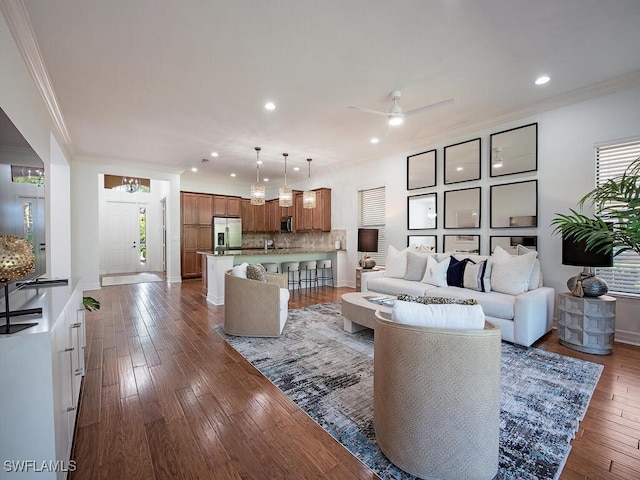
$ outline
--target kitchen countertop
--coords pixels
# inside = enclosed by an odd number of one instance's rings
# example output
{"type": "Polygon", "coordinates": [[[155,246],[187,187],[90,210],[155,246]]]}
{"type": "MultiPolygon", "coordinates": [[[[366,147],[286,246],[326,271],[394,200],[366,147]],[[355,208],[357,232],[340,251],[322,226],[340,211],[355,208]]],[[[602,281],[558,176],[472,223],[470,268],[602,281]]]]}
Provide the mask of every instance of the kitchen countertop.
{"type": "Polygon", "coordinates": [[[244,256],[267,255],[301,254],[314,253],[331,253],[345,250],[327,249],[318,249],[302,247],[296,247],[292,248],[270,248],[265,251],[264,248],[233,250],[228,250],[221,254],[219,252],[207,251],[200,251],[196,253],[205,255],[224,256],[244,256]]]}

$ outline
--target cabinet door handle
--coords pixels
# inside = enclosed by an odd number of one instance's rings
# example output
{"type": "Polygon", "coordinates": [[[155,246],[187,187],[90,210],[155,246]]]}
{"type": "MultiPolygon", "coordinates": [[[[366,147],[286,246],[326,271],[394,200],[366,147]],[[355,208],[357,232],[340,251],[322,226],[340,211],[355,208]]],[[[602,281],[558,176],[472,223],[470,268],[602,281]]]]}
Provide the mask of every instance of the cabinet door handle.
{"type": "Polygon", "coordinates": [[[67,348],[63,351],[66,352],[71,352],[76,348],[74,347],[70,347],[68,348],[67,348]]]}
{"type": "Polygon", "coordinates": [[[71,328],[79,328],[83,325],[79,322],[77,323],[75,323],[71,325],[71,328]]]}
{"type": "Polygon", "coordinates": [[[74,411],[76,408],[72,406],[73,407],[68,407],[66,411],[69,412],[74,411]]]}

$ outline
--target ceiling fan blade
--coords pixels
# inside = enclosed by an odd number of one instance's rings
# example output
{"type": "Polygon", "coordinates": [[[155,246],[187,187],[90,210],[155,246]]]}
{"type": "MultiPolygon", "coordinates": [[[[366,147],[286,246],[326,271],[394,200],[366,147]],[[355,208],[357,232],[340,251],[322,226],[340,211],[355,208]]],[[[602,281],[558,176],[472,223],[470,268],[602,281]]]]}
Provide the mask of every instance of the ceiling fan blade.
{"type": "Polygon", "coordinates": [[[443,100],[433,103],[407,111],[403,111],[405,116],[410,116],[424,111],[430,109],[445,105],[451,103],[455,100],[452,98],[447,99],[443,100]]]}
{"type": "Polygon", "coordinates": [[[390,113],[386,112],[382,112],[362,107],[356,106],[348,106],[348,108],[358,110],[363,112],[368,113],[379,115],[386,116],[390,113]]]}

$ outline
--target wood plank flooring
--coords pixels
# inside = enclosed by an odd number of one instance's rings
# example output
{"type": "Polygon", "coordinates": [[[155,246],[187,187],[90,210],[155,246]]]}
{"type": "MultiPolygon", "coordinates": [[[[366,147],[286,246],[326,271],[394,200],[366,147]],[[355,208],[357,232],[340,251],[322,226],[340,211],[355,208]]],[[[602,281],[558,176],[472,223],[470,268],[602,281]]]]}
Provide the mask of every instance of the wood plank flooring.
{"type": "MultiPolygon", "coordinates": [[[[221,339],[210,327],[223,321],[224,308],[209,305],[202,296],[200,280],[189,280],[180,284],[152,283],[106,287],[86,294],[101,300],[102,310],[87,314],[87,371],[84,379],[72,457],[77,463],[77,470],[70,475],[71,480],[117,479],[373,479],[377,477],[308,417],[291,401],[221,339]]],[[[559,345],[554,331],[536,343],[536,347],[604,364],[605,368],[585,418],[575,439],[561,479],[640,479],[640,347],[616,343],[613,354],[607,357],[582,354],[559,345]]],[[[294,292],[289,304],[289,309],[338,300],[342,294],[353,289],[325,287],[306,293],[294,292]]]]}

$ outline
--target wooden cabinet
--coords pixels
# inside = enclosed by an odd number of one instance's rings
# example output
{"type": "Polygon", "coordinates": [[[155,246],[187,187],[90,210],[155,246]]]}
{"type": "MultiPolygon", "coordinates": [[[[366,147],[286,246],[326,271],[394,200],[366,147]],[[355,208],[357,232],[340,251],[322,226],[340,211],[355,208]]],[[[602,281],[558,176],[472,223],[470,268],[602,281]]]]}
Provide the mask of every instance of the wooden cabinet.
{"type": "Polygon", "coordinates": [[[255,210],[251,204],[249,199],[242,199],[240,203],[241,203],[241,211],[240,215],[242,222],[242,233],[254,233],[256,230],[256,221],[255,210]]]}
{"type": "Polygon", "coordinates": [[[202,272],[201,261],[197,251],[212,251],[212,218],[214,214],[214,196],[209,194],[201,194],[185,192],[181,192],[181,216],[182,224],[181,247],[181,278],[195,278],[200,277],[202,272]]]}
{"type": "Polygon", "coordinates": [[[295,212],[294,221],[294,228],[295,232],[323,231],[327,232],[331,230],[331,189],[327,188],[314,189],[316,193],[316,208],[310,209],[303,208],[303,196],[302,192],[296,192],[294,199],[295,212]]]}
{"type": "Polygon", "coordinates": [[[275,199],[267,202],[267,231],[271,233],[280,233],[280,221],[282,216],[281,211],[282,209],[279,205],[279,199],[275,199]]]}
{"type": "Polygon", "coordinates": [[[240,197],[235,197],[220,195],[213,195],[213,216],[233,217],[237,217],[241,215],[240,201],[240,197]]]}

